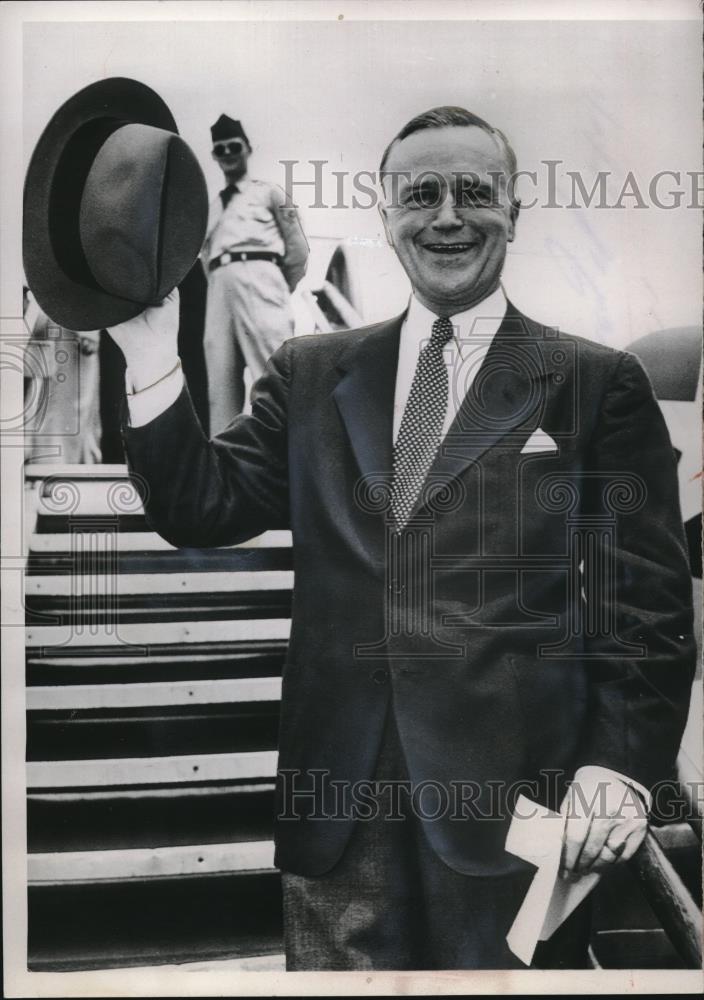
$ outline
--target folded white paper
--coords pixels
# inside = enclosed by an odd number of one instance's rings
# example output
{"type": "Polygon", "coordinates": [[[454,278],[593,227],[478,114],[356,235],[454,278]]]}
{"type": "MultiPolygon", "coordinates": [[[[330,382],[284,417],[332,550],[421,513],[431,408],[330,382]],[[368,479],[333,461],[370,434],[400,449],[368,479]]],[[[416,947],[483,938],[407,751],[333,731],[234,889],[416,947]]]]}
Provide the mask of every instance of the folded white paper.
{"type": "Polygon", "coordinates": [[[507,936],[507,942],[512,952],[527,965],[531,963],[537,943],[548,939],[583,900],[599,880],[600,875],[596,873],[562,879],[559,874],[566,818],[520,795],[517,802],[505,846],[507,851],[537,867],[537,871],[522,905],[507,936]]]}
{"type": "Polygon", "coordinates": [[[554,453],[558,451],[558,447],[554,439],[539,427],[530,436],[521,450],[521,454],[526,454],[544,452],[552,452],[554,453]]]}

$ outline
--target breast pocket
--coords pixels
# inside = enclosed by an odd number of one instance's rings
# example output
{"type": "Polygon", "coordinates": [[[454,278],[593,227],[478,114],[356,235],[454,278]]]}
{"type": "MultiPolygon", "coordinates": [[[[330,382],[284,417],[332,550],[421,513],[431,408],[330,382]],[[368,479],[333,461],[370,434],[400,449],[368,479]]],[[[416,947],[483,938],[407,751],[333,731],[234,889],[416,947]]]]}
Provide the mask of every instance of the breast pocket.
{"type": "Polygon", "coordinates": [[[259,204],[251,205],[250,204],[248,213],[250,218],[256,222],[265,224],[271,222],[273,218],[272,213],[265,207],[259,204]]]}

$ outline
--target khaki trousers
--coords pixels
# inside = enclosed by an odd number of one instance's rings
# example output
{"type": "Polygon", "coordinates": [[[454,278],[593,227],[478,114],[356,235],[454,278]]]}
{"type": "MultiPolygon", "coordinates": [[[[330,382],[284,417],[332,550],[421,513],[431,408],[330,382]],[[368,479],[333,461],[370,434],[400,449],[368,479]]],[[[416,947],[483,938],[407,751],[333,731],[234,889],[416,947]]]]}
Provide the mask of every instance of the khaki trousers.
{"type": "Polygon", "coordinates": [[[243,410],[245,404],[244,369],[248,367],[253,383],[260,377],[269,358],[282,343],[293,335],[293,316],[288,288],[279,267],[271,261],[235,261],[210,272],[209,279],[204,336],[204,348],[207,371],[211,437],[220,432],[243,410]]]}

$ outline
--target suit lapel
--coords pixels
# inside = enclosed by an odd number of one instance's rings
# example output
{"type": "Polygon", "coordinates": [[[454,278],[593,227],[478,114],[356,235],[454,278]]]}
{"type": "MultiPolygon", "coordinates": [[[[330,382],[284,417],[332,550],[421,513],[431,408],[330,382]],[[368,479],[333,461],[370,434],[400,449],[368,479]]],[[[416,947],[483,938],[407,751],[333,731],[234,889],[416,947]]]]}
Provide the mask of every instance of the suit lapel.
{"type": "MultiPolygon", "coordinates": [[[[509,302],[506,314],[470,390],[466,395],[430,469],[429,477],[458,477],[500,441],[509,444],[513,438],[522,440],[538,427],[545,408],[552,365],[550,346],[541,327],[523,315],[509,302]]],[[[392,472],[393,405],[401,326],[404,318],[403,314],[393,320],[380,324],[343,354],[337,364],[343,375],[332,393],[346,429],[354,455],[362,475],[392,472]]]]}
{"type": "Polygon", "coordinates": [[[508,446],[513,439],[522,441],[539,426],[546,404],[549,379],[553,366],[541,327],[524,316],[509,302],[506,314],[486,356],[449,429],[428,474],[428,478],[458,478],[483,455],[501,441],[508,446]]]}
{"type": "Polygon", "coordinates": [[[348,434],[351,446],[362,476],[378,472],[392,474],[392,456],[393,408],[400,333],[404,315],[376,326],[366,337],[342,356],[337,365],[344,374],[333,392],[333,396],[348,434]]]}

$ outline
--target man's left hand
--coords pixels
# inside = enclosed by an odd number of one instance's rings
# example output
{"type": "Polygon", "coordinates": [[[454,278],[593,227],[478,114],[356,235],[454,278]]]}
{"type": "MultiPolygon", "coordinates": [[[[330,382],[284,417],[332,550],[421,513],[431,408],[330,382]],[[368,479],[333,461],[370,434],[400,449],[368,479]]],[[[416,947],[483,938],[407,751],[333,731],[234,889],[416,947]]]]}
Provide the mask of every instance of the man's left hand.
{"type": "Polygon", "coordinates": [[[563,842],[562,867],[563,877],[604,871],[613,864],[629,860],[639,848],[647,830],[647,812],[645,804],[635,788],[604,769],[585,766],[579,769],[561,806],[561,814],[567,817],[563,842]]]}

